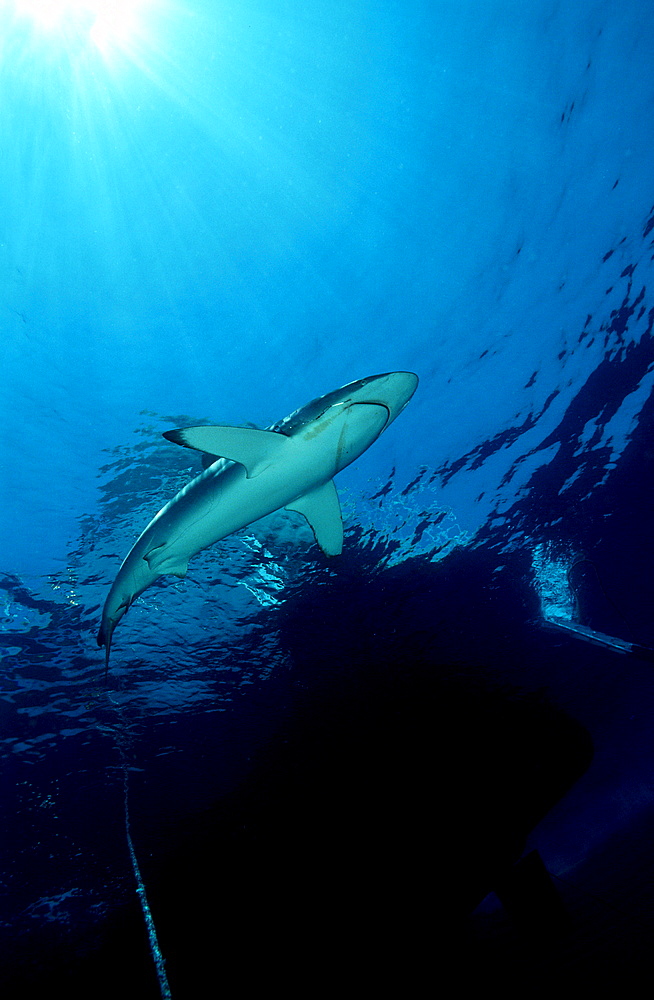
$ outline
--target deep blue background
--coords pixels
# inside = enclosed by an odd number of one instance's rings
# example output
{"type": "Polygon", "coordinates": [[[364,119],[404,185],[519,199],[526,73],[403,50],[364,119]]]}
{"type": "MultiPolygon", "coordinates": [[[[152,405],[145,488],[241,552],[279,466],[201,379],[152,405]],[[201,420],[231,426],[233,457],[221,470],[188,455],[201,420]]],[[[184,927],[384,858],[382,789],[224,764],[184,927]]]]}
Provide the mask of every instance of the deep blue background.
{"type": "MultiPolygon", "coordinates": [[[[654,307],[648,287],[654,256],[652,6],[645,2],[466,0],[431,2],[131,3],[131,23],[117,2],[111,35],[94,3],[63,5],[61,18],[45,26],[29,4],[5,1],[0,6],[0,252],[2,339],[0,572],[3,905],[0,928],[16,982],[39,954],[44,975],[93,937],[94,948],[135,892],[124,832],[123,772],[129,766],[132,830],[146,878],[157,896],[169,954],[176,949],[164,891],[182,830],[203,828],[199,815],[239,787],[264,749],[324,704],[348,704],[353,680],[373,705],[387,705],[373,678],[380,656],[400,704],[441,704],[433,679],[475,687],[464,758],[450,750],[461,715],[433,720],[436,743],[421,747],[409,786],[445,816],[462,807],[451,787],[466,780],[496,728],[477,707],[477,688],[537,696],[585,728],[595,749],[591,767],[529,836],[551,873],[562,880],[584,944],[574,953],[597,966],[613,945],[617,965],[653,918],[647,841],[652,810],[652,664],[562,637],[542,627],[543,572],[570,567],[579,621],[633,642],[654,645],[651,609],[654,307]],[[344,556],[328,565],[294,515],[277,514],[196,558],[186,581],[166,580],[144,594],[117,631],[108,685],[94,641],[101,604],[123,556],[156,509],[199,469],[192,455],[165,443],[160,432],[192,420],[266,426],[313,398],[356,378],[395,368],[418,372],[420,389],[399,422],[338,481],[347,531],[344,556]]],[[[476,917],[476,948],[503,919],[488,901],[476,917]]],[[[360,740],[386,754],[378,729],[355,714],[360,740]]],[[[465,818],[480,844],[489,836],[484,811],[465,818]]],[[[424,714],[401,724],[430,733],[424,714]]],[[[516,736],[515,759],[530,758],[516,736]]],[[[184,983],[183,954],[174,972],[184,983]]]]}

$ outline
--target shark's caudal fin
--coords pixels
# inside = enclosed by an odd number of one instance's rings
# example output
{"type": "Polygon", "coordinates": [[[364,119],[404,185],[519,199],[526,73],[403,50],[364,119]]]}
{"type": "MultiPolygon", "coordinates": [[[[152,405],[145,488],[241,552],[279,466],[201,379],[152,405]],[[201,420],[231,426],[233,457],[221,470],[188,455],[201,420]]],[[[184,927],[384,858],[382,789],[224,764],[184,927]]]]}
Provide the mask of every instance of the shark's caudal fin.
{"type": "Polygon", "coordinates": [[[97,646],[105,648],[105,679],[107,678],[111,646],[111,641],[113,630],[113,625],[109,625],[106,629],[104,621],[100,626],[97,637],[97,646]]]}

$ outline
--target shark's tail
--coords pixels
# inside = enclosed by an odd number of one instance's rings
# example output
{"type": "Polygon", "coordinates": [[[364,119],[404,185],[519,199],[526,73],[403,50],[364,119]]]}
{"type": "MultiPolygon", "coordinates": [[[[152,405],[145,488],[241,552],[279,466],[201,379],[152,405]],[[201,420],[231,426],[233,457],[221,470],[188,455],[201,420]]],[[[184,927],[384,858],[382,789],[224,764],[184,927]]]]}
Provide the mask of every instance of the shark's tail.
{"type": "Polygon", "coordinates": [[[100,626],[97,637],[97,643],[99,647],[105,647],[105,681],[108,674],[112,635],[116,623],[108,622],[107,623],[103,620],[100,626]]]}

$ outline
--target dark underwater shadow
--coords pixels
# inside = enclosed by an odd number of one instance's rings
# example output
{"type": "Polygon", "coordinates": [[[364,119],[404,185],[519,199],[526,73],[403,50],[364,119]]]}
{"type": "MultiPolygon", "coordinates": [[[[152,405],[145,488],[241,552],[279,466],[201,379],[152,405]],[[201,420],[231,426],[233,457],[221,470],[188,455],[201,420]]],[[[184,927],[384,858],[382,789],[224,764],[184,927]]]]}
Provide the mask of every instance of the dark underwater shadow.
{"type": "Polygon", "coordinates": [[[162,870],[156,898],[162,947],[167,956],[171,983],[178,982],[184,996],[195,995],[216,959],[250,989],[277,982],[300,993],[303,986],[311,992],[347,980],[355,992],[393,987],[416,992],[435,966],[451,970],[468,948],[466,918],[491,889],[502,890],[524,848],[528,832],[588,766],[592,753],[587,731],[539,699],[487,691],[474,682],[434,677],[430,663],[413,661],[397,673],[387,663],[378,665],[374,677],[364,671],[307,693],[285,727],[274,738],[241,788],[203,817],[162,870]]]}
{"type": "MultiPolygon", "coordinates": [[[[539,862],[516,869],[529,832],[589,766],[593,751],[587,730],[539,695],[520,691],[504,682],[494,667],[523,648],[524,634],[517,625],[529,600],[516,567],[514,588],[490,586],[496,561],[486,553],[460,552],[438,566],[418,561],[375,575],[362,559],[345,558],[338,571],[319,576],[261,619],[274,631],[290,666],[254,691],[235,740],[251,757],[248,773],[210,808],[173,833],[157,857],[140,859],[174,998],[194,998],[214,991],[281,988],[291,996],[337,989],[355,993],[393,989],[414,995],[428,978],[454,971],[468,980],[476,975],[467,917],[491,889],[502,892],[531,926],[533,941],[549,940],[563,927],[557,899],[539,862]],[[264,738],[248,744],[251,729],[267,730],[264,738]],[[519,904],[520,894],[538,905],[519,904]]],[[[159,996],[137,899],[106,922],[100,938],[86,943],[85,954],[53,956],[48,975],[72,996],[116,997],[128,980],[132,996],[159,996]]]]}

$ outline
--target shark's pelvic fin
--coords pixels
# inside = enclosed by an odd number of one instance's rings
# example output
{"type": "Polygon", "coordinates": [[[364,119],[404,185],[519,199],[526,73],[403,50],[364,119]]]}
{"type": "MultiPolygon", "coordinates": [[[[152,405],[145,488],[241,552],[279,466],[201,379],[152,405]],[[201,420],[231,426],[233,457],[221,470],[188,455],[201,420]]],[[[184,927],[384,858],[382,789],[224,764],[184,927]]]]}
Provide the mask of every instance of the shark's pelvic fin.
{"type": "Polygon", "coordinates": [[[330,481],[305,494],[293,502],[286,505],[286,509],[299,512],[305,517],[313,531],[316,541],[324,553],[329,556],[337,555],[341,553],[343,545],[343,527],[340,504],[334,481],[330,481]]]}
{"type": "Polygon", "coordinates": [[[254,478],[271,465],[285,448],[289,446],[289,440],[286,435],[273,431],[217,425],[219,426],[201,426],[177,429],[165,432],[163,436],[168,440],[179,445],[207,453],[215,460],[218,456],[240,464],[246,468],[247,478],[254,478]]]}
{"type": "Polygon", "coordinates": [[[166,543],[160,543],[160,544],[150,549],[144,554],[143,558],[150,568],[154,570],[157,560],[157,553],[161,554],[166,547],[166,543]]]}
{"type": "Polygon", "coordinates": [[[152,571],[161,574],[173,575],[182,578],[186,575],[188,568],[188,559],[181,558],[178,556],[171,556],[170,547],[167,543],[162,543],[147,551],[143,557],[152,571]]]}

